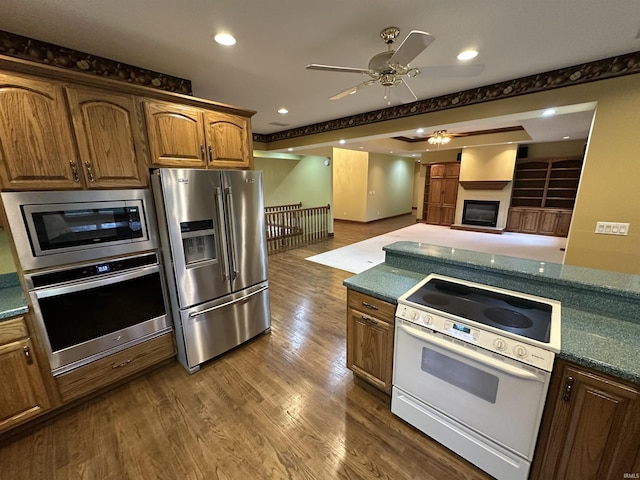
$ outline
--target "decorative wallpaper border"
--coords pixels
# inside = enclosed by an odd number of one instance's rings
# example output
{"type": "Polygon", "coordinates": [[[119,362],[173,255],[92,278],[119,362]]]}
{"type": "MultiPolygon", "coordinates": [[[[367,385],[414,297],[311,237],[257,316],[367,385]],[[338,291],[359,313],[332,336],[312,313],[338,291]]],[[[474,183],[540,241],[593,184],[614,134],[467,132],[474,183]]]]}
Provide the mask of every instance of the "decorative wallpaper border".
{"type": "Polygon", "coordinates": [[[267,143],[364,125],[470,105],[581,84],[627,75],[640,73],[640,51],[624,55],[560,69],[459,92],[374,111],[268,134],[253,134],[253,141],[267,143]]]}
{"type": "Polygon", "coordinates": [[[192,95],[191,81],[161,73],[156,72],[86,53],[81,52],[0,30],[0,54],[34,62],[86,73],[171,92],[192,95]]]}

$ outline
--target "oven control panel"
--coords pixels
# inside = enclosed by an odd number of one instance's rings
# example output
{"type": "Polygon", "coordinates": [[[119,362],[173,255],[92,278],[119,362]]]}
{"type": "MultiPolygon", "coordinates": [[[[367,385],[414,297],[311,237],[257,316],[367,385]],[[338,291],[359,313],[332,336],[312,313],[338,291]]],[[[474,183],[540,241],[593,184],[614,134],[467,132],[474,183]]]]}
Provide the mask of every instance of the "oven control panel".
{"type": "Polygon", "coordinates": [[[538,346],[528,344],[503,332],[502,334],[493,332],[483,328],[478,328],[474,322],[448,318],[441,314],[436,314],[418,309],[404,304],[399,304],[396,311],[396,316],[408,321],[431,329],[485,349],[546,371],[552,371],[555,354],[538,346]]]}

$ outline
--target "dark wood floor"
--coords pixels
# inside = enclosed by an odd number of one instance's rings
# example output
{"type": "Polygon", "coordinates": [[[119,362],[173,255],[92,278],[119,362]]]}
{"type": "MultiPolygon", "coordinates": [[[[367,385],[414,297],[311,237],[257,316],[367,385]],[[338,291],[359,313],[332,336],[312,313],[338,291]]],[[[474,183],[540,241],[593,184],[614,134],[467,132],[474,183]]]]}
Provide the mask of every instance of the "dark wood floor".
{"type": "Polygon", "coordinates": [[[269,256],[269,278],[271,290],[272,331],[206,364],[200,372],[190,376],[176,363],[164,366],[43,422],[31,431],[3,444],[0,450],[0,478],[16,480],[59,479],[227,479],[416,479],[435,480],[491,478],[391,414],[389,400],[354,384],[353,376],[345,366],[345,344],[346,292],[341,282],[352,274],[304,260],[306,257],[415,223],[414,217],[409,215],[367,224],[336,222],[334,239],[303,248],[269,256]]]}

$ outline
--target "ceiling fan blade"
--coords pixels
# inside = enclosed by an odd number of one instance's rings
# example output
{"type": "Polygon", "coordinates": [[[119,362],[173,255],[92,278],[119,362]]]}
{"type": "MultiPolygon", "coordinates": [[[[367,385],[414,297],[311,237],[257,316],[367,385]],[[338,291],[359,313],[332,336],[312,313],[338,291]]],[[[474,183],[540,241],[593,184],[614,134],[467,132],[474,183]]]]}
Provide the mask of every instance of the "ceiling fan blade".
{"type": "Polygon", "coordinates": [[[427,33],[422,31],[412,30],[403,41],[402,43],[388,61],[391,65],[393,63],[406,66],[428,47],[436,38],[427,33]]]}
{"type": "Polygon", "coordinates": [[[330,65],[314,64],[310,64],[304,68],[312,70],[329,71],[335,72],[354,73],[359,73],[366,74],[370,71],[368,69],[351,67],[334,66],[330,65]]]}
{"type": "Polygon", "coordinates": [[[464,65],[434,66],[416,67],[420,72],[420,76],[436,78],[441,77],[456,77],[454,76],[467,77],[480,75],[484,69],[484,64],[474,64],[472,65],[464,65]]]}
{"type": "MultiPolygon", "coordinates": [[[[419,100],[418,99],[414,92],[409,85],[403,78],[402,82],[410,94],[411,94],[412,98],[406,101],[403,97],[402,99],[401,97],[402,103],[409,103],[415,101],[419,100]]],[[[402,96],[404,97],[406,98],[406,96],[402,96]]]]}
{"type": "Polygon", "coordinates": [[[348,88],[329,98],[331,100],[337,100],[345,97],[349,95],[354,94],[359,90],[364,87],[370,84],[370,82],[364,82],[362,83],[348,88]]]}

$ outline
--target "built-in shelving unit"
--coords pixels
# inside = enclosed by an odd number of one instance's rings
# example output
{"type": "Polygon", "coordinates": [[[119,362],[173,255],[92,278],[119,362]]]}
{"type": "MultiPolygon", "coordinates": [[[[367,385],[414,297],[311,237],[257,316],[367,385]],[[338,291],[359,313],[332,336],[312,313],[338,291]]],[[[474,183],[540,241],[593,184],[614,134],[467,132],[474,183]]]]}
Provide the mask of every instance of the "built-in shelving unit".
{"type": "Polygon", "coordinates": [[[572,209],[575,201],[582,164],[582,158],[564,158],[562,159],[526,159],[518,160],[515,172],[511,206],[516,207],[551,208],[572,209]]]}

